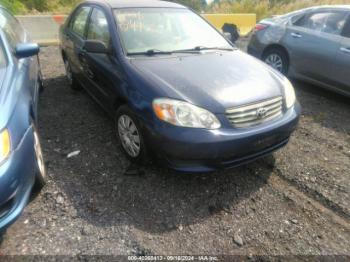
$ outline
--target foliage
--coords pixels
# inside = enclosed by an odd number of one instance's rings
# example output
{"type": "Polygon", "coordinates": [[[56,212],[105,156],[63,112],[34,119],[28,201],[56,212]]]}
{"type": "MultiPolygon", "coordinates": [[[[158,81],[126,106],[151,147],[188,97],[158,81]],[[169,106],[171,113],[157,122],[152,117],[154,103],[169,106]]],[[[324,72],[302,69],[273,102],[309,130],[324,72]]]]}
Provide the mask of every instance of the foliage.
{"type": "Polygon", "coordinates": [[[167,1],[174,2],[175,2],[189,7],[197,11],[202,11],[206,6],[206,1],[204,0],[169,0],[167,1]]]}
{"type": "Polygon", "coordinates": [[[0,5],[2,5],[9,9],[12,12],[16,14],[21,14],[37,12],[68,12],[72,7],[73,6],[79,2],[79,0],[0,0],[0,5]]]}
{"type": "MultiPolygon", "coordinates": [[[[282,14],[295,10],[311,6],[329,4],[349,4],[350,0],[215,0],[210,6],[206,6],[206,0],[167,0],[169,1],[176,2],[190,7],[200,12],[221,13],[256,13],[259,20],[268,16],[282,14]]],[[[68,13],[74,5],[75,5],[81,0],[0,0],[0,4],[6,7],[16,14],[20,14],[38,12],[68,13]]]]}
{"type": "Polygon", "coordinates": [[[4,6],[5,7],[13,13],[22,13],[26,11],[26,8],[24,4],[17,0],[0,0],[0,5],[4,6]]]}
{"type": "Polygon", "coordinates": [[[349,0],[223,0],[219,1],[214,1],[214,3],[210,5],[209,10],[214,13],[256,13],[259,20],[269,16],[283,14],[296,10],[312,6],[322,5],[343,4],[349,4],[349,0]]]}

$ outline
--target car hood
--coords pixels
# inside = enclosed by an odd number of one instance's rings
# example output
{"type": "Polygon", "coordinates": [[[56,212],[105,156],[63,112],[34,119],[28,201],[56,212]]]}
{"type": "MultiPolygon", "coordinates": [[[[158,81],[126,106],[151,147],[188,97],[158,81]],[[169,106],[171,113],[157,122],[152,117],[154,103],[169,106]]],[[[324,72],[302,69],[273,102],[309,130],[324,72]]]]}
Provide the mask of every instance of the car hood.
{"type": "Polygon", "coordinates": [[[150,78],[159,85],[157,88],[161,89],[163,94],[165,93],[167,97],[184,100],[210,110],[215,113],[223,113],[228,108],[239,106],[283,95],[283,89],[282,78],[280,75],[258,60],[240,51],[225,51],[223,52],[215,52],[166,57],[159,56],[150,58],[142,58],[132,59],[132,63],[145,77],[150,78]]]}

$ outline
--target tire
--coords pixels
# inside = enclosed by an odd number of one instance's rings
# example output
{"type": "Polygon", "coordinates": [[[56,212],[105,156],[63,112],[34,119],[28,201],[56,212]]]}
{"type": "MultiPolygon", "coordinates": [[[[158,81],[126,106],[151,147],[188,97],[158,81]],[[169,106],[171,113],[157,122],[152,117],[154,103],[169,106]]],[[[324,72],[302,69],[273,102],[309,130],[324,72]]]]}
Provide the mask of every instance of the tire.
{"type": "Polygon", "coordinates": [[[35,182],[33,192],[38,192],[46,185],[47,181],[47,172],[41,146],[39,135],[37,129],[33,123],[34,146],[35,157],[37,165],[37,170],[35,178],[35,182]]]}
{"type": "Polygon", "coordinates": [[[263,60],[264,62],[272,67],[281,73],[285,75],[289,74],[288,73],[289,67],[289,60],[287,54],[281,49],[277,48],[273,48],[268,50],[264,53],[263,60]]]}
{"type": "Polygon", "coordinates": [[[140,122],[132,111],[128,106],[125,105],[120,107],[117,111],[115,115],[115,132],[124,153],[132,163],[141,164],[146,164],[148,161],[147,150],[140,122]]]}
{"type": "Polygon", "coordinates": [[[67,79],[70,87],[72,90],[78,91],[82,89],[81,85],[78,82],[73,72],[72,71],[70,63],[68,59],[66,58],[64,58],[64,63],[66,74],[67,79]]]}
{"type": "Polygon", "coordinates": [[[43,93],[45,88],[43,80],[43,78],[41,70],[40,69],[38,78],[39,88],[39,94],[42,94],[43,93]]]}

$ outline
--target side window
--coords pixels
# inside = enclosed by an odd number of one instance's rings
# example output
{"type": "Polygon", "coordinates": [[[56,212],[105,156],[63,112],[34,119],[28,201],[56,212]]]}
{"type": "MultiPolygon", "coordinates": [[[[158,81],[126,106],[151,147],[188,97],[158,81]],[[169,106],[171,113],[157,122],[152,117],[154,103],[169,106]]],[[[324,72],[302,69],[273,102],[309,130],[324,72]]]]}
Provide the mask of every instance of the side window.
{"type": "Polygon", "coordinates": [[[306,15],[304,14],[298,14],[293,16],[292,16],[290,20],[293,25],[297,25],[303,21],[305,19],[306,15]]]}
{"type": "Polygon", "coordinates": [[[92,13],[89,26],[88,32],[87,39],[91,40],[95,40],[102,41],[107,46],[109,46],[110,42],[110,35],[108,23],[107,19],[104,13],[100,10],[95,8],[92,13]]]}
{"type": "Polygon", "coordinates": [[[19,22],[13,16],[3,9],[0,8],[0,27],[3,31],[6,36],[7,40],[12,48],[14,49],[17,43],[24,42],[25,38],[25,32],[23,28],[19,22]]]}
{"type": "Polygon", "coordinates": [[[343,29],[342,36],[349,38],[350,38],[350,18],[349,16],[348,20],[343,29]]]}
{"type": "Polygon", "coordinates": [[[294,25],[310,29],[316,31],[321,32],[338,35],[341,33],[347,18],[347,13],[345,12],[329,11],[330,12],[326,12],[314,13],[310,15],[304,17],[296,22],[294,25]]]}
{"type": "Polygon", "coordinates": [[[71,22],[71,30],[77,34],[83,37],[84,35],[88,17],[91,9],[90,7],[83,7],[79,9],[74,16],[71,22]]]}
{"type": "Polygon", "coordinates": [[[6,56],[5,55],[5,51],[0,38],[0,69],[5,67],[7,64],[6,56]]]}

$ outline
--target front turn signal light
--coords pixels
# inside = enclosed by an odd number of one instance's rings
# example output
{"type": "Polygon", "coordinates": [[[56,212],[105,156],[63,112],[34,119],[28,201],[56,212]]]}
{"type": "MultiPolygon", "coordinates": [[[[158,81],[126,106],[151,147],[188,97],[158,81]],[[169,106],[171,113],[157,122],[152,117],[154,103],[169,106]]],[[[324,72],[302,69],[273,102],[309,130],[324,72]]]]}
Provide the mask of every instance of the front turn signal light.
{"type": "Polygon", "coordinates": [[[11,149],[10,135],[8,130],[6,129],[0,132],[0,163],[2,162],[9,156],[11,149]]]}

